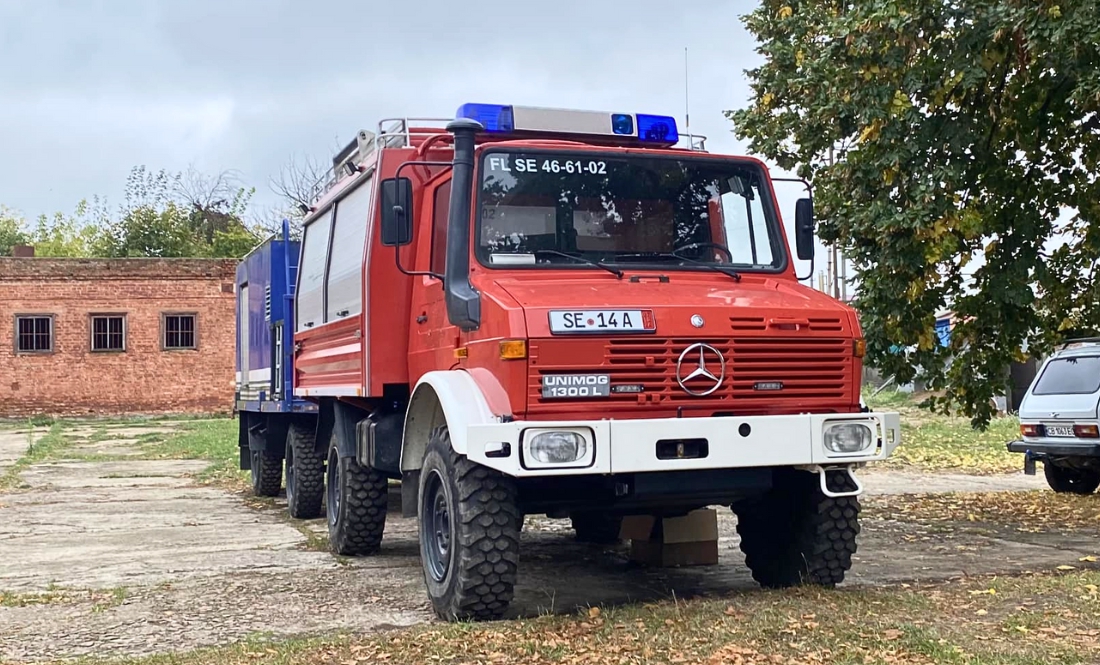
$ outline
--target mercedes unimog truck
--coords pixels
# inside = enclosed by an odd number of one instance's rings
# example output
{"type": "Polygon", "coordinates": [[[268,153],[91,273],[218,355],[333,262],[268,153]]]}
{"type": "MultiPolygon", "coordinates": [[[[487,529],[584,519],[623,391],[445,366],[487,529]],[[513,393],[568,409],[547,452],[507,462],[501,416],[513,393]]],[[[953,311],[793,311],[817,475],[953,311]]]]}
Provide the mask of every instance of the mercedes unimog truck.
{"type": "MultiPolygon", "coordinates": [[[[389,483],[399,479],[402,514],[418,519],[420,553],[427,593],[438,616],[451,620],[498,618],[507,610],[520,569],[520,529],[526,513],[571,519],[579,540],[616,540],[624,515],[675,517],[706,506],[728,506],[735,512],[746,562],[758,583],[771,587],[838,584],[851,566],[859,524],[857,467],[886,458],[900,442],[899,414],[870,412],[859,399],[864,341],[853,309],[798,282],[769,170],[755,158],[709,154],[668,116],[466,103],[448,120],[383,120],[375,132],[364,131],[336,156],[328,189],[307,212],[285,339],[286,353],[272,352],[273,376],[289,376],[291,399],[316,409],[256,406],[241,437],[242,463],[276,465],[263,490],[278,489],[278,463],[283,460],[291,512],[299,518],[327,514],[331,546],[338,554],[374,554],[383,541],[389,483]]],[[[804,198],[791,211],[798,258],[811,259],[814,246],[812,198],[804,198]]]]}

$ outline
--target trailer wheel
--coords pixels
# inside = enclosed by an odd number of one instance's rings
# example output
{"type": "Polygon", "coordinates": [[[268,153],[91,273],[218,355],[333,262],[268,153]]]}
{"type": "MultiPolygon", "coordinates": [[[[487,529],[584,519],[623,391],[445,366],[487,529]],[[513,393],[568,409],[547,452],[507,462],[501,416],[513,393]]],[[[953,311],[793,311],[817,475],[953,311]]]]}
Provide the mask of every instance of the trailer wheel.
{"type": "Polygon", "coordinates": [[[293,422],[288,428],[285,457],[286,471],[286,488],[289,514],[293,517],[300,519],[312,519],[321,516],[324,494],[324,455],[315,451],[315,434],[313,429],[293,422]]]}
{"type": "Polygon", "coordinates": [[[620,542],[620,533],[623,516],[610,514],[605,512],[577,512],[570,515],[572,524],[577,541],[598,544],[613,544],[620,542]]]}
{"type": "Polygon", "coordinates": [[[452,451],[448,429],[442,426],[432,433],[420,475],[419,496],[419,534],[421,558],[428,594],[436,614],[446,620],[489,620],[501,618],[512,599],[517,576],[520,524],[516,490],[513,480],[486,467],[474,463],[452,451]]]}
{"type": "Polygon", "coordinates": [[[361,466],[354,458],[340,457],[334,437],[329,449],[327,468],[327,492],[330,551],[342,555],[368,555],[378,551],[383,536],[388,502],[388,478],[378,470],[361,466]]]}
{"type": "Polygon", "coordinates": [[[860,505],[857,497],[830,498],[822,493],[816,474],[793,470],[776,471],[773,488],[764,496],[733,505],[733,509],[738,519],[737,530],[741,538],[741,548],[754,579],[764,587],[777,588],[801,585],[816,585],[831,587],[843,581],[857,547],[860,505]]]}
{"type": "Polygon", "coordinates": [[[1100,470],[1092,468],[1079,468],[1055,464],[1049,461],[1044,461],[1044,474],[1049,485],[1056,493],[1071,493],[1085,495],[1093,493],[1100,485],[1100,470]]]}
{"type": "Polygon", "coordinates": [[[250,450],[250,474],[253,493],[257,496],[273,497],[278,495],[282,487],[282,467],[283,463],[281,459],[265,451],[250,450]]]}

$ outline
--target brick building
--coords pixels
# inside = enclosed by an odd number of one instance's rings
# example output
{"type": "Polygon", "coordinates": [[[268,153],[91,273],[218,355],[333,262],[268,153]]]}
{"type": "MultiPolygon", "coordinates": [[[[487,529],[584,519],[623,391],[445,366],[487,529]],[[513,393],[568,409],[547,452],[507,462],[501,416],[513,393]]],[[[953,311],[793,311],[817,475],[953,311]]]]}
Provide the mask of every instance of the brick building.
{"type": "Polygon", "coordinates": [[[201,413],[228,412],[232,406],[234,387],[235,299],[235,260],[179,259],[82,259],[0,258],[0,416],[110,414],[201,413]]]}

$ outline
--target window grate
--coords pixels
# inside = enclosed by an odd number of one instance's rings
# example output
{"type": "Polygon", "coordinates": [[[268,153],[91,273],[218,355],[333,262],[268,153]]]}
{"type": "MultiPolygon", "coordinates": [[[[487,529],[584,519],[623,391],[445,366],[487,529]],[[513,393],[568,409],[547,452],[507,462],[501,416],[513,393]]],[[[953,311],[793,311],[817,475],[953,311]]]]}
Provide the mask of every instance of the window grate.
{"type": "Polygon", "coordinates": [[[164,315],[164,329],[165,333],[164,344],[164,349],[196,349],[196,316],[192,314],[164,315]]]}
{"type": "Polygon", "coordinates": [[[92,320],[92,340],[91,347],[92,351],[125,351],[125,324],[123,316],[113,316],[93,315],[92,320]]]}
{"type": "Polygon", "coordinates": [[[17,322],[16,351],[21,352],[51,352],[53,348],[53,319],[49,316],[20,316],[15,318],[17,322]]]}

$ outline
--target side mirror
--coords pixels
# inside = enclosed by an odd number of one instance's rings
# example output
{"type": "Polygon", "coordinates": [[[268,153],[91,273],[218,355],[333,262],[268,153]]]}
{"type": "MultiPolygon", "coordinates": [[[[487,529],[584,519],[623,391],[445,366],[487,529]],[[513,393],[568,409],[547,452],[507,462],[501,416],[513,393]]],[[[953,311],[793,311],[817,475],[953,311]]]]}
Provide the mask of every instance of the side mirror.
{"type": "Polygon", "coordinates": [[[814,220],[812,199],[803,198],[796,201],[795,228],[795,238],[798,258],[802,260],[812,260],[815,252],[814,235],[814,220]]]}
{"type": "Polygon", "coordinates": [[[412,239],[412,182],[407,178],[392,178],[381,181],[381,239],[384,246],[399,246],[409,244],[412,239]]]}

